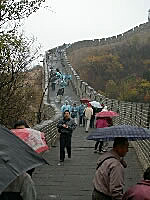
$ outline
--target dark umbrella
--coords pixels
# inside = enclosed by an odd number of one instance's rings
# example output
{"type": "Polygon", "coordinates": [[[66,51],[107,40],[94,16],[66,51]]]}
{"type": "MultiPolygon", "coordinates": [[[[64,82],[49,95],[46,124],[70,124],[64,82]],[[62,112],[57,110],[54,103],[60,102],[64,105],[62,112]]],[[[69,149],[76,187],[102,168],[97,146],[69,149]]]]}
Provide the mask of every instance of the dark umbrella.
{"type": "Polygon", "coordinates": [[[4,190],[12,181],[16,179],[16,177],[31,169],[41,165],[43,164],[47,164],[47,162],[30,147],[6,128],[0,125],[0,193],[4,191],[4,190]]]}
{"type": "Polygon", "coordinates": [[[139,140],[150,139],[150,130],[140,127],[133,126],[127,125],[122,125],[118,126],[114,126],[102,128],[98,128],[91,133],[87,138],[89,140],[108,141],[112,141],[117,137],[124,137],[128,138],[129,141],[134,141],[139,140]]]}

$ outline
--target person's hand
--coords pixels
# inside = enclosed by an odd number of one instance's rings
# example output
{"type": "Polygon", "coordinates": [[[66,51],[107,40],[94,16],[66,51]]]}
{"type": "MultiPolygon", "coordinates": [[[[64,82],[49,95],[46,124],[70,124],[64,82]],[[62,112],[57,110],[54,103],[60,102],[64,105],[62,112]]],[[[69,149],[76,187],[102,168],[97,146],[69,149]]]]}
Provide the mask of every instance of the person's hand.
{"type": "Polygon", "coordinates": [[[62,125],[64,129],[65,128],[68,126],[65,124],[62,125]]]}

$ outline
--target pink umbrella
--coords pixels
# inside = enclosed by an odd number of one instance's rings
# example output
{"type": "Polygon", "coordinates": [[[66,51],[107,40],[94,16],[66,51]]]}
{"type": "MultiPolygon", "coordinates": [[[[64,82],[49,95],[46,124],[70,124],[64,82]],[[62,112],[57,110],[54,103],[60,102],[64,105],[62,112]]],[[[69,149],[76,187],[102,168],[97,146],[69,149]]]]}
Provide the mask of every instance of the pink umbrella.
{"type": "Polygon", "coordinates": [[[103,111],[98,113],[97,112],[96,117],[114,117],[119,116],[119,114],[113,111],[103,111]]]}
{"type": "Polygon", "coordinates": [[[45,151],[49,149],[46,143],[46,142],[45,138],[44,133],[41,132],[30,128],[25,128],[21,129],[12,129],[11,131],[22,140],[26,143],[34,150],[38,153],[44,152],[45,151]]]}

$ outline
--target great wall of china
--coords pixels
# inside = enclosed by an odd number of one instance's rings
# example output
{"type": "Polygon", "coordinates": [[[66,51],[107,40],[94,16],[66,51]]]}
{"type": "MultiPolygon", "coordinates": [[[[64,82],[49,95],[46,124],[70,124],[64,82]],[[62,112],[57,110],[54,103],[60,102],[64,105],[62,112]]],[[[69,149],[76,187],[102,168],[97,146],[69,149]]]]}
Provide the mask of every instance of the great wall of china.
{"type": "MultiPolygon", "coordinates": [[[[97,46],[116,43],[125,40],[130,37],[134,36],[135,33],[150,32],[150,22],[148,22],[137,26],[130,30],[122,34],[115,36],[107,38],[90,40],[87,40],[76,42],[70,45],[64,45],[48,50],[45,54],[44,63],[43,61],[44,75],[45,79],[44,83],[45,89],[48,85],[49,73],[48,66],[48,62],[50,53],[54,52],[58,49],[64,49],[64,52],[61,59],[67,73],[72,75],[72,86],[77,95],[81,98],[86,97],[103,103],[108,106],[108,108],[119,113],[121,115],[115,119],[114,122],[116,125],[120,124],[126,124],[138,126],[141,126],[145,128],[150,128],[150,104],[139,103],[133,102],[125,102],[107,98],[104,96],[98,93],[91,87],[87,83],[80,79],[79,75],[76,72],[71,65],[68,59],[67,55],[71,52],[80,48],[97,46]]],[[[56,107],[54,103],[50,101],[49,96],[50,98],[49,90],[47,90],[44,98],[43,105],[48,106],[52,113],[51,120],[47,120],[36,126],[36,129],[40,130],[46,133],[46,138],[50,147],[53,144],[57,138],[57,130],[56,126],[57,122],[60,118],[61,115],[59,111],[56,107]]],[[[150,164],[150,141],[145,140],[143,141],[132,142],[133,146],[136,150],[137,155],[144,169],[146,169],[150,164]]]]}

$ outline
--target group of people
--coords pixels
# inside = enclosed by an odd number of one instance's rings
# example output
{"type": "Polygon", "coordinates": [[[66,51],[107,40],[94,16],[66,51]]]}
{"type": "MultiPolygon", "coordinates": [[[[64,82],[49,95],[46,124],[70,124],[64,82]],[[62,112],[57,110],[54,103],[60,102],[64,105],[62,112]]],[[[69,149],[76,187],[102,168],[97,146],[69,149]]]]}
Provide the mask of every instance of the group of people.
{"type": "MultiPolygon", "coordinates": [[[[103,103],[101,108],[96,108],[90,105],[92,104],[89,103],[85,104],[81,102],[80,106],[77,106],[75,102],[72,106],[71,106],[67,100],[66,100],[64,105],[61,108],[62,115],[63,117],[65,110],[69,111],[70,115],[70,116],[76,124],[77,125],[85,127],[85,132],[87,132],[88,134],[89,127],[92,128],[100,128],[109,127],[113,125],[112,118],[108,117],[96,117],[96,113],[106,110],[107,110],[107,106],[106,105],[105,107],[103,103]],[[96,122],[95,124],[95,120],[96,118],[96,122]]],[[[97,141],[95,145],[94,152],[95,153],[99,153],[104,152],[107,150],[108,144],[107,142],[97,141]]]]}
{"type": "MultiPolygon", "coordinates": [[[[94,188],[92,194],[92,200],[150,200],[150,167],[145,170],[144,174],[144,180],[141,181],[134,186],[130,188],[124,193],[124,169],[128,166],[124,159],[125,156],[128,151],[129,144],[127,138],[121,137],[117,137],[119,138],[115,138],[112,149],[102,154],[101,155],[98,160],[95,174],[93,180],[93,186],[94,188]]],[[[77,108],[77,105],[70,106],[68,102],[65,102],[65,105],[62,106],[61,110],[63,114],[63,119],[59,121],[57,127],[60,134],[60,161],[59,166],[63,163],[65,159],[65,147],[67,150],[68,158],[71,159],[71,141],[72,133],[77,126],[76,120],[74,120],[74,116],[77,117],[77,113],[80,113],[79,108],[81,105],[77,108]],[[76,115],[72,115],[72,113],[75,109],[76,115]]],[[[102,118],[96,118],[96,128],[102,128],[112,126],[112,119],[107,117],[102,118]]],[[[83,103],[82,116],[87,116],[86,123],[90,124],[90,120],[93,113],[93,108],[88,104],[86,107],[83,103]],[[89,114],[84,114],[87,108],[89,114]]],[[[96,141],[95,150],[99,146],[99,151],[101,152],[103,146],[103,142],[96,141]]],[[[81,119],[81,122],[83,118],[79,119],[79,125],[81,119]]]]}
{"type": "Polygon", "coordinates": [[[58,86],[57,97],[59,101],[60,103],[63,95],[64,95],[64,91],[65,87],[69,85],[69,80],[71,80],[71,75],[63,74],[62,73],[57,67],[56,70],[52,67],[51,67],[50,71],[50,75],[49,82],[51,85],[52,91],[55,91],[56,87],[56,85],[58,86]]]}
{"type": "Polygon", "coordinates": [[[96,113],[97,113],[103,110],[104,106],[102,103],[102,108],[97,108],[93,107],[90,103],[85,103],[81,102],[81,103],[78,107],[76,103],[73,103],[73,105],[70,105],[68,101],[66,100],[64,105],[61,108],[62,116],[67,109],[70,113],[71,115],[71,117],[77,125],[85,127],[85,131],[88,132],[89,128],[95,128],[95,120],[96,116],[95,118],[96,113]]]}

